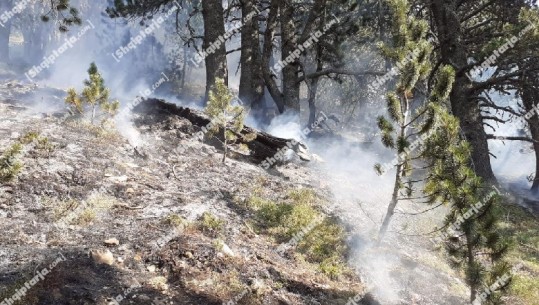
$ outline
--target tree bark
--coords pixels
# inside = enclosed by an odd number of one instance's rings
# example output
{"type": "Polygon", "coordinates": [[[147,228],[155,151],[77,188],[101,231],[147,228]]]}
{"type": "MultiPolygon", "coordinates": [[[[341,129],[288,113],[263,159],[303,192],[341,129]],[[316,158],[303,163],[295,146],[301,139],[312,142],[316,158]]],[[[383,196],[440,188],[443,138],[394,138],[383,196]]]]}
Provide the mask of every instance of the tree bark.
{"type": "MultiPolygon", "coordinates": [[[[7,20],[3,20],[3,18],[0,18],[0,22],[4,25],[2,27],[0,24],[0,62],[7,63],[10,61],[9,42],[9,36],[10,38],[12,24],[11,19],[7,20]]],[[[3,14],[12,10],[13,4],[12,0],[4,0],[0,2],[0,16],[3,14]]]]}
{"type": "MultiPolygon", "coordinates": [[[[396,169],[396,174],[394,183],[394,187],[390,203],[387,210],[385,217],[379,232],[378,240],[378,244],[380,244],[386,233],[389,227],[389,224],[394,214],[397,205],[399,200],[399,192],[402,187],[403,178],[405,174],[405,162],[400,160],[399,156],[401,152],[397,151],[397,155],[398,163],[396,169]]],[[[410,110],[410,102],[407,97],[404,96],[401,100],[401,109],[399,109],[403,115],[402,122],[399,123],[399,131],[398,138],[405,138],[408,134],[408,129],[410,110]]]]}
{"type": "Polygon", "coordinates": [[[401,182],[402,172],[402,165],[399,164],[396,169],[396,172],[394,188],[392,195],[391,200],[382,224],[379,231],[377,243],[380,244],[386,233],[389,227],[389,224],[394,214],[395,209],[398,203],[398,199],[401,182]]]}
{"type": "Polygon", "coordinates": [[[300,109],[300,103],[299,99],[300,95],[299,70],[299,59],[292,54],[297,50],[297,41],[296,28],[294,20],[294,9],[292,1],[281,1],[281,30],[282,60],[285,65],[282,72],[283,74],[283,91],[284,103],[287,108],[299,113],[300,109]]]}
{"type": "Polygon", "coordinates": [[[203,0],[202,3],[202,11],[204,28],[203,51],[208,53],[205,59],[206,73],[206,85],[205,102],[208,100],[209,94],[216,81],[217,77],[223,79],[228,86],[228,70],[224,37],[225,36],[224,13],[222,3],[220,0],[203,0]],[[216,50],[210,49],[212,43],[216,50]]]}
{"type": "MultiPolygon", "coordinates": [[[[539,192],[539,113],[534,112],[532,116],[527,120],[533,140],[534,140],[533,145],[536,159],[535,174],[534,180],[531,189],[534,192],[539,192]]],[[[521,94],[521,96],[526,113],[531,113],[539,103],[539,92],[531,86],[525,84],[521,94]]]]}
{"type": "Polygon", "coordinates": [[[262,108],[264,92],[264,83],[261,64],[262,60],[262,56],[260,48],[260,37],[258,22],[258,15],[256,7],[256,0],[245,0],[242,7],[243,25],[241,35],[241,55],[240,59],[241,65],[241,72],[239,90],[239,95],[240,99],[250,105],[255,110],[262,108]],[[250,16],[248,20],[244,19],[248,16],[250,16]]]}
{"type": "MultiPolygon", "coordinates": [[[[308,104],[309,108],[309,120],[308,127],[312,126],[315,124],[317,108],[316,105],[316,96],[318,88],[320,77],[315,77],[310,81],[309,90],[308,104]]],[[[316,50],[315,54],[316,64],[316,72],[319,72],[323,70],[323,63],[321,58],[322,54],[322,48],[319,44],[316,50]]],[[[306,71],[303,72],[306,73],[306,71]]]]}
{"type": "Polygon", "coordinates": [[[270,68],[273,51],[273,41],[275,33],[275,29],[277,24],[277,18],[279,13],[281,0],[271,0],[265,31],[262,58],[262,71],[265,84],[280,113],[284,113],[285,109],[284,99],[275,79],[279,76],[273,74],[270,68]]]}
{"type": "MultiPolygon", "coordinates": [[[[487,137],[483,124],[480,112],[479,104],[473,100],[473,95],[469,94],[472,86],[472,82],[465,74],[463,70],[456,74],[456,77],[450,97],[453,114],[460,120],[461,129],[466,139],[472,145],[471,165],[475,173],[482,178],[485,183],[496,183],[496,179],[492,170],[490,159],[487,137]]],[[[440,44],[441,58],[443,63],[452,65],[457,72],[462,67],[467,66],[467,58],[468,60],[467,48],[464,42],[462,30],[459,18],[456,13],[456,0],[433,0],[430,5],[440,44]]]]}

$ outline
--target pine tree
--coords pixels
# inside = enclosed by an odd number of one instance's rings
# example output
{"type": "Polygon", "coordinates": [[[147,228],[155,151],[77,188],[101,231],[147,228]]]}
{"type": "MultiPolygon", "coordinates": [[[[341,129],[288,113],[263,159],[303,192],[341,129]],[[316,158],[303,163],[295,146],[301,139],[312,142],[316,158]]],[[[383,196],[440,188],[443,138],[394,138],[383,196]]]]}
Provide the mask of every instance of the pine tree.
{"type": "Polygon", "coordinates": [[[220,131],[222,132],[224,152],[222,162],[225,164],[229,143],[238,139],[238,137],[242,137],[244,142],[248,142],[254,139],[252,134],[242,136],[240,134],[243,129],[246,112],[242,106],[238,105],[232,105],[233,96],[225,83],[223,79],[217,79],[215,85],[209,94],[209,98],[208,103],[205,109],[205,113],[210,117],[212,122],[210,132],[216,133],[220,131]]]}
{"type": "Polygon", "coordinates": [[[382,143],[396,152],[396,165],[383,166],[379,164],[374,165],[376,170],[380,175],[392,166],[396,167],[395,179],[392,196],[382,225],[380,229],[378,241],[382,240],[387,230],[395,209],[399,201],[411,196],[413,189],[412,182],[404,180],[409,175],[412,168],[412,141],[416,141],[429,131],[432,121],[431,115],[432,111],[428,105],[424,105],[416,111],[412,111],[413,92],[417,85],[427,77],[431,70],[430,60],[429,56],[432,51],[432,46],[426,39],[428,24],[423,20],[407,17],[409,6],[406,0],[390,0],[389,5],[392,11],[394,20],[392,32],[393,36],[393,46],[381,45],[381,50],[384,56],[395,61],[400,73],[395,91],[387,93],[387,104],[389,119],[383,116],[378,117],[378,126],[382,133],[382,143]],[[407,192],[405,196],[400,195],[403,189],[407,192]],[[424,125],[418,124],[423,121],[428,122],[424,125]]]}
{"type": "Polygon", "coordinates": [[[104,80],[99,72],[95,63],[91,63],[90,67],[88,70],[89,78],[83,82],[85,86],[80,96],[77,93],[75,89],[71,88],[68,90],[68,94],[65,101],[70,106],[73,111],[83,114],[86,106],[91,107],[91,122],[93,125],[95,120],[97,107],[99,106],[103,112],[112,116],[116,114],[119,108],[119,101],[109,101],[110,90],[105,87],[104,80]]]}
{"type": "Polygon", "coordinates": [[[454,228],[450,235],[446,235],[446,247],[449,253],[453,258],[453,263],[464,270],[467,283],[471,288],[470,300],[474,304],[500,304],[501,293],[508,288],[510,281],[509,265],[502,259],[508,248],[508,241],[503,239],[498,232],[499,205],[501,198],[497,192],[484,185],[480,179],[469,166],[471,157],[471,147],[462,137],[459,121],[442,106],[434,106],[438,123],[433,133],[427,140],[424,146],[423,152],[430,161],[428,177],[424,190],[430,204],[445,204],[450,206],[450,212],[446,217],[444,227],[454,228]],[[475,301],[481,298],[481,302],[475,301]]]}

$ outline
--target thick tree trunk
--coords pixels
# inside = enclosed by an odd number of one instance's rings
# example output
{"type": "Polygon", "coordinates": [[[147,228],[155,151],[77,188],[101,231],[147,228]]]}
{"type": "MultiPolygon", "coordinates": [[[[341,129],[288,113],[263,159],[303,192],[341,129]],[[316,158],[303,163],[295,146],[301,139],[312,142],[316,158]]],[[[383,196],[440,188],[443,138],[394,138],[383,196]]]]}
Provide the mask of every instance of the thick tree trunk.
{"type": "MultiPolygon", "coordinates": [[[[453,114],[460,120],[460,125],[466,139],[472,145],[472,167],[476,174],[482,178],[484,182],[491,183],[495,183],[496,179],[491,167],[487,136],[483,126],[479,105],[473,99],[469,92],[472,83],[462,70],[456,76],[455,82],[450,97],[453,114]]],[[[442,59],[443,63],[453,65],[457,71],[462,67],[467,66],[467,62],[468,56],[464,42],[459,18],[455,12],[456,0],[433,0],[431,3],[431,10],[436,24],[436,28],[439,40],[442,59]]]]}
{"type": "Polygon", "coordinates": [[[535,118],[534,126],[532,129],[532,136],[535,141],[538,141],[533,144],[534,148],[536,160],[536,163],[534,180],[531,189],[531,191],[535,193],[539,193],[539,119],[535,118]]]}
{"type": "MultiPolygon", "coordinates": [[[[309,122],[308,126],[312,126],[315,124],[317,108],[316,105],[316,96],[318,88],[320,78],[315,76],[311,81],[309,88],[309,95],[308,99],[309,111],[309,122]]],[[[317,46],[315,56],[317,65],[316,66],[316,72],[319,72],[323,70],[323,63],[321,58],[323,50],[320,44],[317,46]]]]}
{"type": "Polygon", "coordinates": [[[256,5],[256,0],[245,0],[242,9],[243,23],[241,41],[241,72],[239,90],[239,95],[240,99],[250,105],[254,110],[262,108],[264,92],[264,83],[261,64],[262,62],[259,36],[258,15],[256,5]],[[248,20],[244,19],[249,16],[248,20]]]}
{"type": "MultiPolygon", "coordinates": [[[[533,140],[536,140],[533,144],[536,159],[535,176],[531,189],[534,192],[539,192],[539,113],[533,112],[533,115],[529,118],[527,120],[533,140]]],[[[539,103],[539,93],[531,86],[525,86],[522,91],[521,95],[523,103],[526,113],[531,113],[539,103]]]]}
{"type": "Polygon", "coordinates": [[[207,101],[211,90],[216,81],[217,77],[225,80],[225,84],[228,84],[228,72],[225,43],[224,38],[225,34],[224,15],[222,1],[218,0],[203,0],[202,3],[202,10],[204,25],[203,51],[208,53],[205,59],[206,73],[206,88],[205,101],[207,101]],[[209,48],[213,45],[213,48],[209,48]]]}
{"type": "Polygon", "coordinates": [[[282,60],[285,65],[283,69],[283,89],[284,105],[288,108],[298,112],[300,111],[300,103],[299,99],[300,91],[299,76],[298,74],[300,65],[299,64],[299,59],[293,54],[297,49],[297,41],[296,28],[294,20],[294,9],[292,1],[282,1],[281,20],[281,29],[282,35],[281,39],[282,49],[282,60]]]}
{"type": "Polygon", "coordinates": [[[262,58],[262,71],[265,84],[280,113],[284,113],[285,109],[284,99],[275,79],[279,76],[278,75],[274,75],[270,67],[273,51],[273,41],[275,34],[275,30],[277,23],[277,18],[279,13],[281,0],[271,0],[265,31],[262,58]]]}
{"type": "MultiPolygon", "coordinates": [[[[0,18],[1,25],[0,26],[0,62],[8,63],[10,59],[9,44],[9,36],[10,38],[12,24],[11,19],[7,20],[0,18]]],[[[11,11],[13,2],[10,0],[2,0],[0,3],[0,16],[5,13],[11,11]]]]}

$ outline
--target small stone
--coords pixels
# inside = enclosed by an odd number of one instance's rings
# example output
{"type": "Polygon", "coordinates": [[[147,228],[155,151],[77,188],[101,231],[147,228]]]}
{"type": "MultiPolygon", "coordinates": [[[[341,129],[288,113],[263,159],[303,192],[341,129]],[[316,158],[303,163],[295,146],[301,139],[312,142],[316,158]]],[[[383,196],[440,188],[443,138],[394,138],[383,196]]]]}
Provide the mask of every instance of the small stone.
{"type": "Polygon", "coordinates": [[[106,246],[115,246],[119,245],[119,240],[115,238],[112,238],[105,240],[104,243],[106,246]]]}
{"type": "Polygon", "coordinates": [[[113,183],[123,183],[127,182],[128,178],[127,176],[123,175],[124,176],[112,177],[108,177],[107,179],[113,183]]]}
{"type": "Polygon", "coordinates": [[[146,267],[149,272],[154,273],[156,271],[157,267],[154,265],[150,265],[146,267]]]}
{"type": "Polygon", "coordinates": [[[257,295],[262,295],[267,291],[269,287],[266,286],[263,280],[258,279],[254,279],[251,284],[252,291],[257,295]]]}
{"type": "Polygon", "coordinates": [[[234,252],[231,250],[229,246],[223,243],[222,248],[223,249],[221,249],[224,254],[228,256],[233,257],[235,256],[234,252]]]}
{"type": "Polygon", "coordinates": [[[95,262],[99,264],[103,264],[112,265],[114,262],[114,257],[112,253],[108,250],[91,250],[91,255],[95,262]]]}
{"type": "Polygon", "coordinates": [[[149,286],[155,289],[162,291],[164,291],[168,290],[169,287],[167,283],[167,279],[166,278],[162,276],[158,276],[151,279],[148,281],[149,286]]]}

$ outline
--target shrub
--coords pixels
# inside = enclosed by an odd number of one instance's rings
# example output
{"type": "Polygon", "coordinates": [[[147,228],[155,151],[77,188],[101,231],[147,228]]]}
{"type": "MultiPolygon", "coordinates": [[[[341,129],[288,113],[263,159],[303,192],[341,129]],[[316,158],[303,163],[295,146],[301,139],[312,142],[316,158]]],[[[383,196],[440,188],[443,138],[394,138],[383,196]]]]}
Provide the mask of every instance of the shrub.
{"type": "Polygon", "coordinates": [[[208,212],[204,212],[199,221],[199,228],[204,232],[217,233],[223,230],[224,228],[224,221],[220,219],[208,212]]]}
{"type": "Polygon", "coordinates": [[[19,174],[22,169],[23,165],[17,158],[22,152],[23,147],[21,143],[14,144],[5,151],[0,158],[0,182],[8,182],[12,180],[19,174]]]}

